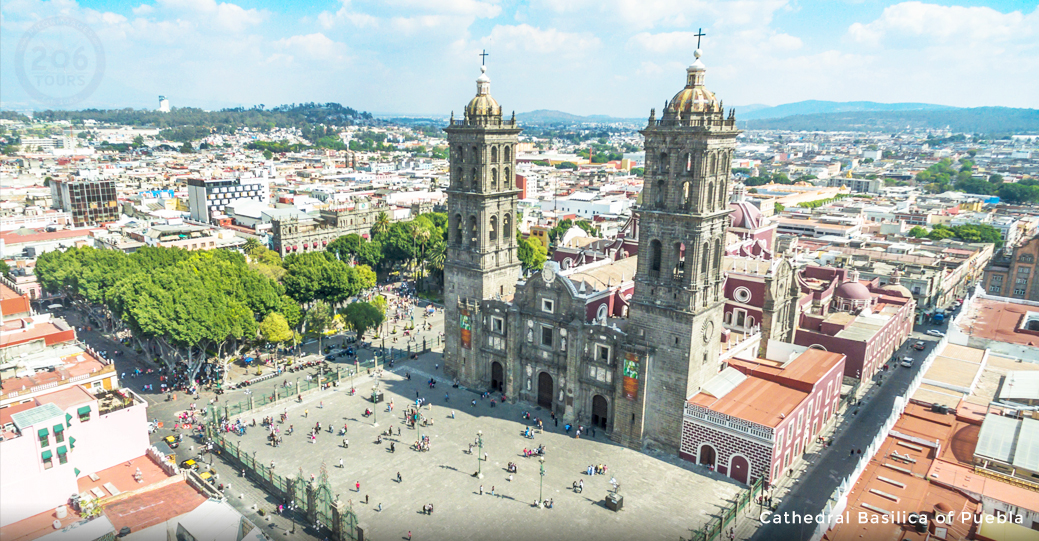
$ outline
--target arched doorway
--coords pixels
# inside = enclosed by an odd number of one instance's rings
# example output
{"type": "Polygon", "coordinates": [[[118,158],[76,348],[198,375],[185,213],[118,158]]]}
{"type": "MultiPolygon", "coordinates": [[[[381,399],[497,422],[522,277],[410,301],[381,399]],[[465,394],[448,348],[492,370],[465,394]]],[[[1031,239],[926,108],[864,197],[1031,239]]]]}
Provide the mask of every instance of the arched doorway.
{"type": "Polygon", "coordinates": [[[700,448],[698,456],[698,464],[714,467],[716,464],[716,453],[713,447],[707,444],[703,444],[700,448]]]}
{"type": "Polygon", "coordinates": [[[593,397],[592,412],[592,424],[606,430],[608,421],[608,403],[605,397],[601,395],[596,395],[593,397]]]}
{"type": "Polygon", "coordinates": [[[503,369],[502,364],[496,361],[492,363],[492,374],[491,383],[492,389],[498,392],[504,392],[504,382],[503,369]]]}
{"type": "Polygon", "coordinates": [[[729,471],[729,477],[746,485],[749,477],[749,463],[747,459],[736,454],[731,460],[729,471]]]}
{"type": "Polygon", "coordinates": [[[554,382],[552,376],[546,372],[540,372],[538,380],[538,397],[537,401],[538,405],[551,410],[553,401],[554,382]]]}

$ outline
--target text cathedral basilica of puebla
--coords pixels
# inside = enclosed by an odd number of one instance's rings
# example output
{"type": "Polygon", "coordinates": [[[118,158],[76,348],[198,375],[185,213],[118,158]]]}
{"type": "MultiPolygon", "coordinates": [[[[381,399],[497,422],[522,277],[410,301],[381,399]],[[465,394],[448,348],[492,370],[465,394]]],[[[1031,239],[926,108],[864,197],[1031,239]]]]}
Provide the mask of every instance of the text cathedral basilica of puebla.
{"type": "Polygon", "coordinates": [[[450,228],[445,273],[445,369],[460,385],[477,390],[492,389],[509,397],[535,403],[570,422],[599,427],[619,444],[638,449],[649,445],[677,455],[681,444],[684,403],[719,371],[725,279],[722,270],[730,209],[728,195],[729,171],[738,133],[733,111],[726,114],[720,101],[704,86],[705,68],[698,48],[695,62],[688,68],[686,86],[667,103],[659,118],[652,110],[644,134],[646,157],[645,180],[637,219],[632,219],[618,240],[615,259],[566,271],[550,260],[542,271],[523,280],[515,236],[518,190],[514,181],[519,129],[514,118],[503,121],[502,109],[491,95],[486,68],[477,80],[477,94],[466,106],[462,120],[452,119],[446,130],[450,147],[450,184],[447,204],[450,228]]]}

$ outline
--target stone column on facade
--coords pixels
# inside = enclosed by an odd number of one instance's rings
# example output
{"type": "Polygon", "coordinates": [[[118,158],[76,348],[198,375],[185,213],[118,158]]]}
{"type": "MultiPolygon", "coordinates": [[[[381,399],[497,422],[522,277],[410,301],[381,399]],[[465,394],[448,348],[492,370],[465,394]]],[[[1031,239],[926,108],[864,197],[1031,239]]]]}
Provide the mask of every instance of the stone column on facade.
{"type": "Polygon", "coordinates": [[[353,538],[349,529],[352,525],[348,519],[349,513],[347,504],[340,499],[337,495],[331,506],[332,525],[330,525],[333,534],[332,539],[339,541],[346,541],[353,538]]]}
{"type": "Polygon", "coordinates": [[[317,497],[318,485],[316,479],[306,484],[306,503],[307,507],[306,510],[308,521],[312,523],[316,523],[318,519],[317,514],[317,497]]]}

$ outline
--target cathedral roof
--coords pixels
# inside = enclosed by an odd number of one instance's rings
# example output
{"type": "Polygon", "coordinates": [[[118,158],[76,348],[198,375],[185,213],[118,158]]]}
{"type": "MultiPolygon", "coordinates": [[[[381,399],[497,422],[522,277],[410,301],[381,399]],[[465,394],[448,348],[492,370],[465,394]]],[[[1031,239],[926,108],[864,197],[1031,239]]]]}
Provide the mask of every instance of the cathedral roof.
{"type": "Polygon", "coordinates": [[[730,215],[731,219],[731,226],[735,228],[756,229],[762,225],[763,215],[756,205],[745,201],[740,201],[729,204],[733,211],[730,215]]]}
{"type": "Polygon", "coordinates": [[[490,80],[486,73],[486,66],[481,66],[481,74],[476,81],[477,83],[477,94],[469,103],[465,109],[467,115],[470,119],[479,116],[501,116],[501,107],[490,94],[489,90],[490,84],[490,80]]]}
{"type": "Polygon", "coordinates": [[[694,53],[696,60],[687,69],[687,82],[686,87],[677,93],[668,104],[667,112],[686,114],[690,113],[721,112],[722,108],[715,95],[704,86],[704,77],[706,70],[704,65],[700,60],[701,52],[698,48],[694,53]]]}
{"type": "Polygon", "coordinates": [[[835,292],[835,296],[848,300],[868,300],[872,298],[872,296],[868,288],[858,281],[849,281],[840,285],[835,292]]]}

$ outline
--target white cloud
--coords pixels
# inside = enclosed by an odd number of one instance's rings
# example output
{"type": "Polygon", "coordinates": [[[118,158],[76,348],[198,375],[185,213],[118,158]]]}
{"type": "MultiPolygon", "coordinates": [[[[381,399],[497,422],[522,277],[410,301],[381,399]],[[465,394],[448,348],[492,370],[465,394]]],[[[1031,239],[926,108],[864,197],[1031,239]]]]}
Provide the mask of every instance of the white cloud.
{"type": "Polygon", "coordinates": [[[988,7],[945,6],[914,1],[901,3],[885,8],[878,20],[868,23],[853,23],[848,30],[848,35],[853,41],[869,45],[877,45],[886,38],[897,39],[901,37],[923,38],[935,43],[960,42],[996,42],[1034,40],[1039,29],[1039,9],[1027,16],[1018,11],[1003,13],[988,7]]]}
{"type": "Polygon", "coordinates": [[[304,35],[297,35],[272,42],[275,47],[292,53],[294,57],[301,57],[305,59],[322,60],[342,60],[346,53],[346,46],[329,38],[322,33],[315,33],[304,35]]]}
{"type": "Polygon", "coordinates": [[[789,6],[789,0],[732,0],[720,1],[698,0],[532,0],[531,4],[533,11],[579,17],[589,26],[601,26],[604,19],[627,28],[642,30],[656,28],[694,28],[714,26],[767,26],[776,12],[789,6]],[[594,12],[602,17],[586,17],[594,12]]]}
{"type": "Polygon", "coordinates": [[[514,51],[520,51],[536,54],[559,54],[570,57],[579,56],[588,51],[598,49],[601,45],[599,38],[591,34],[563,32],[553,28],[542,29],[525,24],[519,25],[499,25],[494,27],[488,36],[482,39],[481,43],[514,51]]]}
{"type": "Polygon", "coordinates": [[[157,11],[162,12],[168,10],[204,25],[212,25],[227,31],[236,33],[241,32],[262,22],[266,17],[266,12],[255,9],[245,9],[235,4],[229,3],[218,3],[214,0],[157,0],[157,11]]]}

